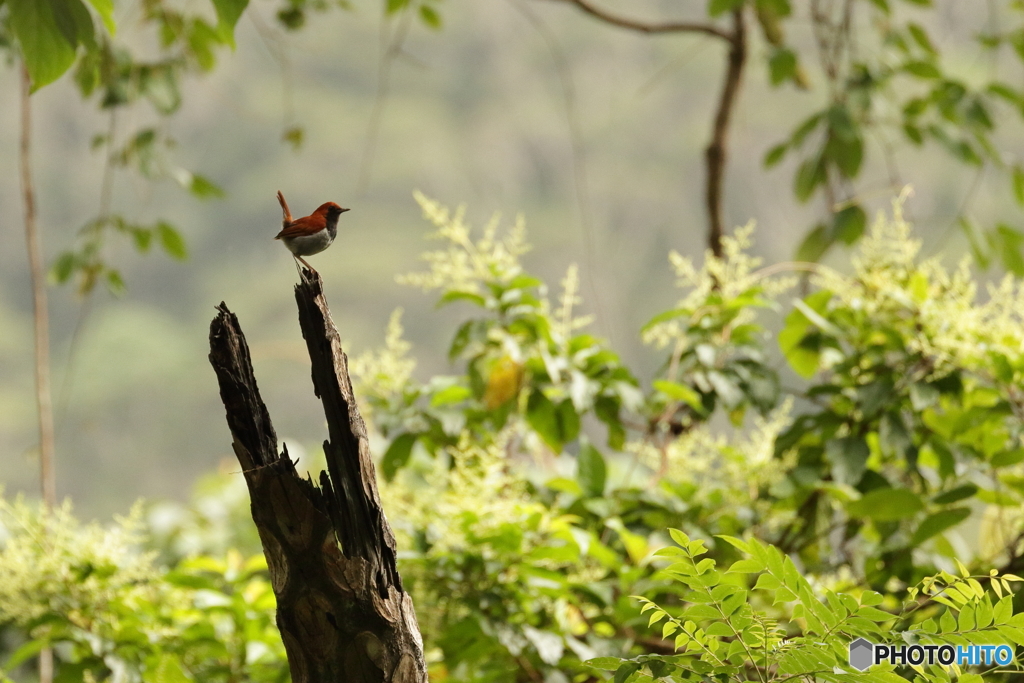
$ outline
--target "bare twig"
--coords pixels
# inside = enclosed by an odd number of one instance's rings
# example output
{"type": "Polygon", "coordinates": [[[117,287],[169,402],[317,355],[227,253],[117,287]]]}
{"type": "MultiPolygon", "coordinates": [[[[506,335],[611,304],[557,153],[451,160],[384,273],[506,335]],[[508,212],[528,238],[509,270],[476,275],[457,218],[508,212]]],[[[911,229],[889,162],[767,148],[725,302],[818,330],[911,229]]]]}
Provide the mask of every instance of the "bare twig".
{"type": "Polygon", "coordinates": [[[738,8],[732,12],[733,22],[733,30],[729,36],[730,45],[724,83],[714,122],[712,140],[706,151],[707,178],[706,195],[706,207],[709,219],[708,245],[716,257],[723,257],[721,240],[725,229],[722,214],[722,201],[723,183],[727,152],[727,137],[730,118],[735,105],[747,53],[745,20],[742,8],[738,8]]]}
{"type": "Polygon", "coordinates": [[[574,5],[587,14],[614,26],[648,34],[688,32],[702,33],[720,38],[731,42],[733,38],[731,33],[711,24],[705,24],[697,22],[673,22],[651,23],[633,19],[610,13],[594,5],[588,0],[550,0],[553,1],[564,2],[574,5]]]}

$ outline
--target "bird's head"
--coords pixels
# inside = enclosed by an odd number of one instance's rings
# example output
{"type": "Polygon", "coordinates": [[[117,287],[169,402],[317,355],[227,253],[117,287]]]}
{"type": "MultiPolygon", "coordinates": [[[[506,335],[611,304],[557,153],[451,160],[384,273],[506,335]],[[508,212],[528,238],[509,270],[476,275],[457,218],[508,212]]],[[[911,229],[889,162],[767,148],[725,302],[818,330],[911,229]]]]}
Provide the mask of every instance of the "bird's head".
{"type": "Polygon", "coordinates": [[[348,208],[344,208],[333,202],[328,202],[321,205],[314,213],[328,218],[332,218],[336,219],[340,214],[349,210],[348,208]]]}

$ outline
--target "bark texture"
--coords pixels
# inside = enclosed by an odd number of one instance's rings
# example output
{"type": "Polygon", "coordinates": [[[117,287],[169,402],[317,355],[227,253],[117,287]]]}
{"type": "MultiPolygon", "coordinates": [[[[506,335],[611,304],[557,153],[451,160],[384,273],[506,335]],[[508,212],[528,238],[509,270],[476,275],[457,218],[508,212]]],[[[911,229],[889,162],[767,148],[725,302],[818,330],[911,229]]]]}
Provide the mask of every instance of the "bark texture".
{"type": "Polygon", "coordinates": [[[314,390],[323,405],[330,437],[324,444],[328,469],[320,473],[319,484],[299,476],[285,448],[278,454],[277,438],[266,407],[260,397],[245,339],[235,315],[222,302],[210,329],[210,359],[217,375],[236,454],[250,490],[252,515],[260,534],[278,604],[277,621],[286,647],[293,683],[423,683],[427,681],[421,638],[410,596],[404,592],[397,568],[395,539],[382,510],[364,424],[355,401],[345,355],[323,294],[320,276],[307,270],[295,290],[301,328],[311,359],[314,390]]]}

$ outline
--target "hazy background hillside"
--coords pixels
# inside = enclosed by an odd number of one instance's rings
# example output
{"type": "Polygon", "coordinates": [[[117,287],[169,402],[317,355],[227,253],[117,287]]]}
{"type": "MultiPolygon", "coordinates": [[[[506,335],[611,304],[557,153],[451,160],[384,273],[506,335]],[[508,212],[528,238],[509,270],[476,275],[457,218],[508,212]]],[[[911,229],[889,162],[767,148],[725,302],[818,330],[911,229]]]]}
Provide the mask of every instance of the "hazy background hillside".
{"type": "MultiPolygon", "coordinates": [[[[595,326],[639,372],[655,367],[661,358],[639,342],[639,326],[678,297],[666,256],[670,248],[699,258],[704,249],[703,158],[720,81],[722,45],[685,35],[648,38],[607,28],[554,1],[454,0],[442,4],[444,27],[437,33],[416,23],[393,65],[368,187],[360,192],[360,167],[379,83],[380,3],[363,0],[349,12],[331,11],[292,35],[274,28],[275,1],[253,0],[237,30],[238,46],[209,77],[188,82],[183,110],[169,123],[180,165],[204,173],[227,190],[226,198],[200,204],[169,183],[152,185],[124,172],[116,176],[115,207],[144,221],[166,216],[188,236],[190,259],[178,264],[157,253],[144,258],[122,243],[110,255],[124,270],[129,292],[120,299],[98,290],[86,308],[71,287],[51,289],[59,494],[72,496],[83,516],[112,513],[140,496],[184,497],[195,478],[230,457],[230,442],[205,341],[214,305],[223,300],[238,314],[253,350],[257,376],[280,435],[293,451],[316,449],[325,434],[293,308],[293,259],[272,239],[281,220],[274,193],[283,190],[297,215],[331,199],[353,210],[342,217],[340,239],[328,252],[310,259],[324,277],[328,298],[350,355],[378,345],[391,310],[401,305],[422,374],[445,371],[450,317],[423,294],[395,283],[394,275],[418,268],[427,228],[411,195],[415,188],[450,205],[466,203],[472,222],[479,227],[497,210],[509,221],[522,211],[535,249],[525,261],[553,286],[573,261],[581,266],[587,308],[598,315],[595,326]],[[297,151],[281,140],[283,129],[302,125],[306,139],[297,151]],[[574,158],[570,127],[576,126],[583,147],[574,158]],[[572,78],[573,107],[567,108],[564,76],[572,78]],[[575,190],[585,182],[582,209],[575,190]]],[[[32,395],[30,298],[17,170],[17,72],[5,65],[0,71],[0,460],[0,482],[9,494],[37,489],[35,408],[32,395]]],[[[793,162],[765,172],[763,154],[827,96],[813,67],[809,92],[769,88],[756,40],[732,134],[726,198],[729,224],[758,221],[757,250],[769,262],[788,260],[821,207],[797,205],[791,194],[793,162]]],[[[35,161],[45,248],[50,257],[69,246],[78,227],[96,211],[103,161],[89,149],[91,137],[107,128],[107,117],[80,98],[66,77],[35,95],[35,161]]],[[[952,223],[977,175],[938,151],[900,150],[898,180],[918,189],[908,209],[925,239],[925,251],[957,260],[967,249],[952,223]]],[[[973,4],[950,0],[928,15],[953,71],[971,79],[999,66],[959,51],[982,22],[973,4]]],[[[970,199],[978,221],[1022,222],[1006,186],[981,184],[970,199]]],[[[639,15],[702,16],[705,3],[618,3],[639,15]]],[[[863,188],[873,208],[887,206],[892,186],[884,180],[863,188]]],[[[121,37],[132,40],[134,3],[119,3],[121,37]]],[[[155,117],[142,105],[120,126],[126,132],[155,117]]],[[[1024,153],[1018,124],[1004,129],[1006,148],[1024,153]]],[[[878,167],[864,176],[883,179],[890,175],[878,167]]]]}

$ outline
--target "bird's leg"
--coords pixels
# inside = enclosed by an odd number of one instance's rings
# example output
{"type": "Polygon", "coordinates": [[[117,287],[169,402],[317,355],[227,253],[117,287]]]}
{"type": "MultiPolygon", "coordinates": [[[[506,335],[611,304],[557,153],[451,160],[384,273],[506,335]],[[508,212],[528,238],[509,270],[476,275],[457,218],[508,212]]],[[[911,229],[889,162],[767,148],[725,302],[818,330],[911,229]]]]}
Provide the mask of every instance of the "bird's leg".
{"type": "MultiPolygon", "coordinates": [[[[318,272],[300,256],[294,254],[294,258],[301,262],[304,265],[314,274],[318,275],[318,272]]],[[[301,270],[300,273],[301,276],[301,270]]]]}

